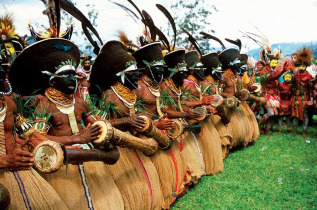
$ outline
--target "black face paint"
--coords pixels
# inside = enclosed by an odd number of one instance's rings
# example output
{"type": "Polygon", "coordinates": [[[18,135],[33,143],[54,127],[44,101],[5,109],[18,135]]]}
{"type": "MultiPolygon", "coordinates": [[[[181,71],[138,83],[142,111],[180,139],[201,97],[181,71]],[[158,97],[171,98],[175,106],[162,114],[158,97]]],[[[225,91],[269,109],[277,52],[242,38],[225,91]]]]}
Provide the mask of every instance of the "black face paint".
{"type": "Polygon", "coordinates": [[[184,79],[186,79],[188,75],[187,76],[187,71],[179,71],[173,75],[172,79],[175,84],[179,87],[181,87],[183,85],[184,81],[184,79]]]}
{"type": "Polygon", "coordinates": [[[164,67],[162,65],[159,65],[155,66],[150,66],[149,69],[149,75],[148,75],[154,82],[158,83],[162,82],[163,78],[164,71],[164,67]]]}
{"type": "Polygon", "coordinates": [[[238,65],[233,65],[231,68],[234,72],[235,73],[241,76],[243,76],[245,71],[247,70],[243,67],[246,65],[240,64],[236,64],[238,65]]]}
{"type": "Polygon", "coordinates": [[[194,77],[201,81],[205,80],[205,69],[203,68],[195,68],[194,71],[193,75],[196,76],[194,77]]]}
{"type": "Polygon", "coordinates": [[[138,89],[138,81],[141,77],[144,74],[140,71],[132,71],[130,72],[126,72],[125,75],[125,84],[123,84],[131,90],[136,89],[138,89]]]}
{"type": "Polygon", "coordinates": [[[6,73],[5,69],[0,66],[0,91],[5,91],[6,87],[5,86],[6,73]]]}
{"type": "Polygon", "coordinates": [[[223,74],[222,76],[222,72],[213,71],[211,76],[216,80],[222,80],[223,74]]]}
{"type": "Polygon", "coordinates": [[[168,67],[167,66],[163,66],[164,72],[163,74],[164,78],[169,78],[171,73],[168,69],[168,67]]]}
{"type": "Polygon", "coordinates": [[[71,70],[67,71],[65,71],[57,75],[62,76],[60,77],[55,77],[52,82],[54,88],[66,94],[73,94],[76,92],[77,88],[77,79],[76,72],[71,70]]]}

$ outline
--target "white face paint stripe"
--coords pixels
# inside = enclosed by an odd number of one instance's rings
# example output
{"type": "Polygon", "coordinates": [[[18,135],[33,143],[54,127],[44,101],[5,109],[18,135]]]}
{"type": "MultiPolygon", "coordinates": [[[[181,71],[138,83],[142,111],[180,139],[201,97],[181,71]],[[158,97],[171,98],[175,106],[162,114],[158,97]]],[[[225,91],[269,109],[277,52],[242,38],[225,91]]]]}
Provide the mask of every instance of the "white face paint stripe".
{"type": "Polygon", "coordinates": [[[182,67],[177,70],[179,71],[188,71],[186,67],[182,67]]]}
{"type": "Polygon", "coordinates": [[[138,69],[136,65],[134,64],[130,66],[129,67],[122,71],[117,73],[116,76],[122,77],[121,78],[121,80],[124,85],[125,78],[124,75],[125,71],[126,72],[134,71],[138,69]]]}
{"type": "Polygon", "coordinates": [[[204,65],[201,63],[197,63],[196,67],[202,67],[204,65]]]}
{"type": "Polygon", "coordinates": [[[66,65],[61,67],[54,73],[57,74],[58,74],[64,71],[71,70],[76,71],[74,66],[70,65],[66,65]]]}
{"type": "Polygon", "coordinates": [[[160,66],[165,64],[162,62],[157,62],[152,65],[153,66],[160,66]]]}

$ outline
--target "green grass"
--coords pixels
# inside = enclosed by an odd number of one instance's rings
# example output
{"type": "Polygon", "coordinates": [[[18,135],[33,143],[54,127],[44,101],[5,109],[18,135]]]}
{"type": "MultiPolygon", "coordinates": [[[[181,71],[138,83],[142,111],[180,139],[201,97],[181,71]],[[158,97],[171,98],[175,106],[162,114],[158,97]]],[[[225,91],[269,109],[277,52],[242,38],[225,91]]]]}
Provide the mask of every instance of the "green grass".
{"type": "Polygon", "coordinates": [[[281,133],[274,132],[271,138],[261,135],[259,140],[244,148],[239,148],[231,152],[224,161],[224,171],[220,174],[213,176],[206,176],[201,178],[200,181],[173,205],[172,209],[244,209],[312,209],[316,207],[317,189],[316,181],[317,177],[317,164],[316,145],[317,139],[312,138],[317,134],[317,128],[308,128],[308,137],[304,138],[300,135],[291,134],[281,133]],[[309,139],[310,143],[305,142],[309,139]]]}

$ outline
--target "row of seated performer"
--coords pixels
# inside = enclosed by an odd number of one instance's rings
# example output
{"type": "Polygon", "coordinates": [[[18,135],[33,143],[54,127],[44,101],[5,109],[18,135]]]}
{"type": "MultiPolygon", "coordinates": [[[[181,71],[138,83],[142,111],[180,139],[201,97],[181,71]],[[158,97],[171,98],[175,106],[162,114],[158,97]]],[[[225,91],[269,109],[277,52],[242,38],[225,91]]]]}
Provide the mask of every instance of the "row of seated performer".
{"type": "MultiPolygon", "coordinates": [[[[139,47],[123,41],[108,41],[100,49],[89,76],[89,95],[83,99],[75,96],[79,79],[83,79],[76,70],[80,59],[79,49],[74,43],[64,38],[52,38],[38,41],[24,49],[14,60],[10,67],[6,66],[7,59],[1,59],[0,90],[1,102],[0,133],[1,171],[0,180],[3,197],[1,204],[12,209],[169,209],[172,203],[203,175],[215,175],[223,171],[223,160],[232,148],[239,145],[245,146],[258,139],[259,129],[253,113],[246,102],[248,100],[265,103],[265,99],[253,96],[252,92],[254,88],[244,84],[242,78],[248,56],[235,49],[226,49],[224,45],[222,51],[203,54],[199,49],[188,51],[174,47],[166,48],[167,52],[162,51],[161,43],[148,37],[139,47]]],[[[281,64],[276,71],[287,71],[287,65],[281,64]]],[[[1,39],[0,47],[5,48],[1,39]]]]}

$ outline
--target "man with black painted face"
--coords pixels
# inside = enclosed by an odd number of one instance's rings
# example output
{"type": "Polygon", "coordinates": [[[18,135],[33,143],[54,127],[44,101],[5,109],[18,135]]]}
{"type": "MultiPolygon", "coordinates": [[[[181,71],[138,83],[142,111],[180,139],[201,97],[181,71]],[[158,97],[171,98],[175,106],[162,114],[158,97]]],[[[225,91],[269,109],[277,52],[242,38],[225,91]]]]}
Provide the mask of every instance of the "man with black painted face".
{"type": "MultiPolygon", "coordinates": [[[[6,209],[8,208],[13,209],[47,209],[53,206],[60,209],[67,209],[66,205],[53,189],[36,171],[32,169],[35,157],[25,146],[29,141],[20,141],[14,133],[18,123],[16,119],[18,109],[13,97],[11,85],[9,81],[6,77],[8,70],[10,57],[0,54],[0,174],[1,172],[0,181],[3,185],[0,192],[1,196],[1,208],[6,209]],[[27,203],[25,202],[25,198],[29,199],[27,203]],[[21,186],[23,186],[23,191],[21,191],[21,186]],[[6,193],[2,190],[6,188],[6,193]],[[7,195],[11,194],[11,198],[7,195]]],[[[0,52],[6,48],[0,36],[0,52]]]]}
{"type": "Polygon", "coordinates": [[[156,127],[162,130],[167,130],[171,129],[174,124],[172,120],[168,119],[166,114],[163,114],[160,106],[161,100],[160,93],[161,91],[159,85],[163,80],[164,68],[165,63],[163,59],[161,44],[158,42],[153,42],[146,45],[137,50],[133,55],[137,62],[137,67],[145,69],[145,75],[143,75],[139,81],[140,89],[135,91],[138,97],[137,100],[142,100],[148,108],[151,115],[152,119],[158,119],[153,122],[156,127]]]}
{"type": "Polygon", "coordinates": [[[185,61],[187,65],[187,69],[189,70],[189,74],[187,78],[184,80],[184,83],[181,90],[185,92],[186,102],[186,104],[191,107],[195,107],[205,105],[210,105],[212,102],[213,97],[210,95],[202,91],[202,83],[205,79],[205,70],[206,70],[200,60],[198,54],[198,52],[193,50],[194,51],[190,51],[185,54],[185,61]]]}
{"type": "MultiPolygon", "coordinates": [[[[164,60],[167,66],[164,72],[165,80],[160,84],[160,88],[167,93],[167,94],[174,102],[175,106],[168,109],[164,109],[170,118],[182,118],[193,119],[198,118],[202,115],[196,112],[188,107],[183,105],[181,102],[181,98],[182,92],[181,88],[184,83],[184,79],[186,79],[188,75],[188,71],[186,67],[187,65],[185,62],[185,50],[177,50],[170,52],[165,55],[164,60]]],[[[173,104],[162,104],[167,107],[173,104]]],[[[168,98],[164,101],[170,101],[168,98]]]]}
{"type": "Polygon", "coordinates": [[[112,125],[117,128],[124,131],[128,130],[131,128],[142,129],[146,123],[144,119],[139,117],[135,112],[136,99],[137,97],[134,91],[135,90],[140,88],[138,82],[143,74],[144,70],[138,69],[135,59],[127,53],[122,44],[118,41],[108,41],[102,48],[92,68],[91,82],[90,93],[101,96],[101,101],[99,105],[100,110],[105,110],[105,106],[107,105],[112,107],[108,110],[117,110],[113,112],[109,112],[110,116],[108,116],[112,125]],[[103,93],[99,91],[103,89],[103,93]],[[116,109],[114,107],[121,107],[116,109]]]}

